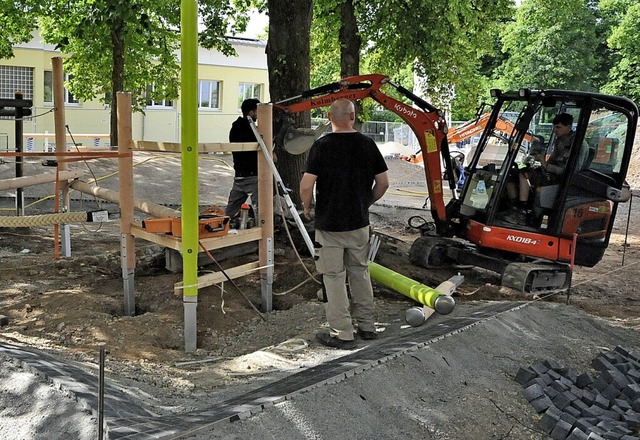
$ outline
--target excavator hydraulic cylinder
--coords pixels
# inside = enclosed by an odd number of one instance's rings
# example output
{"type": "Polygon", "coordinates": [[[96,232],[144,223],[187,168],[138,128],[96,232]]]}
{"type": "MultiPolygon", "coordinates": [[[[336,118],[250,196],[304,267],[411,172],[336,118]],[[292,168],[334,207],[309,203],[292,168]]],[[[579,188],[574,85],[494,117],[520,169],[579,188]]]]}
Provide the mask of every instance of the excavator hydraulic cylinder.
{"type": "Polygon", "coordinates": [[[455,305],[455,301],[450,295],[427,286],[371,261],[368,263],[371,278],[380,283],[436,311],[441,314],[449,314],[453,309],[455,305]]]}

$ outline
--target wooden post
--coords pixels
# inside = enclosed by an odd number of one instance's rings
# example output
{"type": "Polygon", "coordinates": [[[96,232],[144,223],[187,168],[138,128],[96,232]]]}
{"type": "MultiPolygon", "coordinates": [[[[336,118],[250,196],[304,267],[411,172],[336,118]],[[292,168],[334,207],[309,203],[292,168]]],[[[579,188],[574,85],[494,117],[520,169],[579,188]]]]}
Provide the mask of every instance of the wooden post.
{"type": "MultiPolygon", "coordinates": [[[[262,228],[262,238],[259,244],[259,263],[262,268],[260,272],[261,285],[262,312],[272,312],[272,295],[274,252],[274,220],[273,205],[274,201],[273,186],[273,176],[270,166],[259,148],[258,159],[258,209],[259,213],[258,226],[262,228]]],[[[270,154],[272,155],[272,104],[259,104],[258,109],[258,129],[270,154]]]]}
{"type": "Polygon", "coordinates": [[[118,160],[119,176],[120,231],[121,235],[121,263],[124,288],[124,314],[132,317],[135,313],[135,300],[134,277],[136,257],[134,237],[131,233],[131,226],[134,220],[133,213],[133,194],[132,127],[131,94],[127,92],[117,92],[118,150],[121,155],[118,160]]]}
{"type": "MultiPolygon", "coordinates": [[[[65,103],[64,94],[64,77],[62,57],[52,57],[53,81],[54,119],[56,153],[63,153],[67,152],[66,141],[65,103]]],[[[69,187],[67,182],[56,182],[56,196],[60,190],[61,202],[63,212],[69,211],[70,202],[69,187]]],[[[70,232],[69,225],[63,225],[62,232],[63,255],[67,257],[71,255],[70,242],[70,232]]],[[[58,162],[57,171],[64,171],[68,170],[68,163],[62,162],[58,162]]],[[[57,243],[58,237],[58,225],[55,225],[55,238],[57,243]]],[[[58,213],[59,206],[55,206],[54,211],[58,213]]]]}

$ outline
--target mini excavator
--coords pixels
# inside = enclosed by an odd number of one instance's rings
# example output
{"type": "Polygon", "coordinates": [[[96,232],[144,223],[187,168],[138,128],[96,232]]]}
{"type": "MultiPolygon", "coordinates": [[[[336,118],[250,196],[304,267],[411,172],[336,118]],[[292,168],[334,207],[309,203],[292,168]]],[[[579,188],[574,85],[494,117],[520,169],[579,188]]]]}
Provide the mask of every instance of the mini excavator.
{"type": "MultiPolygon", "coordinates": [[[[609,243],[618,204],[629,200],[631,193],[625,179],[630,160],[638,118],[638,107],[631,101],[623,97],[576,91],[523,89],[512,91],[490,90],[495,103],[486,118],[479,142],[464,171],[464,186],[457,188],[459,168],[454,167],[447,136],[448,130],[443,112],[382,74],[370,74],[344,78],[340,81],[316,88],[276,103],[274,121],[286,120],[288,114],[328,106],[339,98],[354,100],[370,98],[397,115],[409,125],[418,138],[424,164],[432,221],[420,226],[421,236],[412,244],[409,257],[412,263],[427,268],[473,266],[485,268],[499,274],[503,285],[531,295],[567,291],[570,286],[573,265],[593,266],[601,260],[609,243]],[[575,135],[570,157],[559,182],[531,189],[526,223],[514,224],[506,220],[509,208],[508,185],[527,161],[535,145],[549,154],[555,142],[551,121],[559,112],[573,115],[575,135]],[[539,142],[530,142],[534,136],[539,142]]],[[[276,131],[276,139],[287,139],[283,129],[276,131]]]]}

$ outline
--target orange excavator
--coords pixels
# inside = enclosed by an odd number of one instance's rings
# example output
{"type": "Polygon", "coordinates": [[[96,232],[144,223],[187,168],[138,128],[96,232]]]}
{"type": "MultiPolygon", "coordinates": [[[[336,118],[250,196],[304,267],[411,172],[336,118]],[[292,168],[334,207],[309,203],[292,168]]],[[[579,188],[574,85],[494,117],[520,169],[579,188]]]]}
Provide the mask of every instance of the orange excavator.
{"type": "MultiPolygon", "coordinates": [[[[566,291],[570,285],[573,264],[592,267],[601,260],[608,245],[618,204],[631,198],[629,188],[625,181],[638,120],[638,109],[633,102],[623,97],[576,91],[523,89],[505,92],[495,89],[490,92],[495,101],[492,110],[484,120],[479,142],[465,170],[464,186],[458,190],[449,144],[448,131],[443,112],[381,73],[349,77],[303,93],[275,104],[275,120],[284,121],[287,114],[328,106],[339,97],[354,100],[370,98],[397,114],[409,125],[418,138],[431,205],[430,212],[432,220],[419,227],[422,235],[411,246],[410,259],[414,264],[429,268],[473,265],[493,271],[501,276],[502,284],[526,293],[534,294],[566,291]],[[509,209],[508,191],[535,143],[530,141],[534,135],[545,148],[552,149],[555,141],[550,122],[559,112],[572,114],[575,125],[574,143],[563,174],[551,184],[532,189],[526,219],[523,223],[511,223],[505,214],[509,209]],[[445,198],[446,185],[451,196],[445,198]],[[401,98],[391,97],[386,90],[401,98]],[[509,114],[509,124],[503,123],[509,114]]],[[[276,134],[276,140],[286,140],[287,136],[276,134]]]]}

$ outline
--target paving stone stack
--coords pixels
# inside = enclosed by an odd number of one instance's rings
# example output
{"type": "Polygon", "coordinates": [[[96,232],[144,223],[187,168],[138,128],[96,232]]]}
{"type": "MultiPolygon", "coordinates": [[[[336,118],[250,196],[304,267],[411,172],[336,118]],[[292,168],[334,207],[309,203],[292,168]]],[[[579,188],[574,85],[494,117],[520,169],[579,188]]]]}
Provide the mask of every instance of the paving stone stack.
{"type": "Polygon", "coordinates": [[[543,361],[526,368],[520,368],[514,380],[523,385],[525,397],[542,417],[537,426],[555,440],[640,440],[640,357],[618,345],[613,351],[600,353],[591,363],[597,373],[596,378],[587,373],[580,374],[553,361],[543,361]]]}

